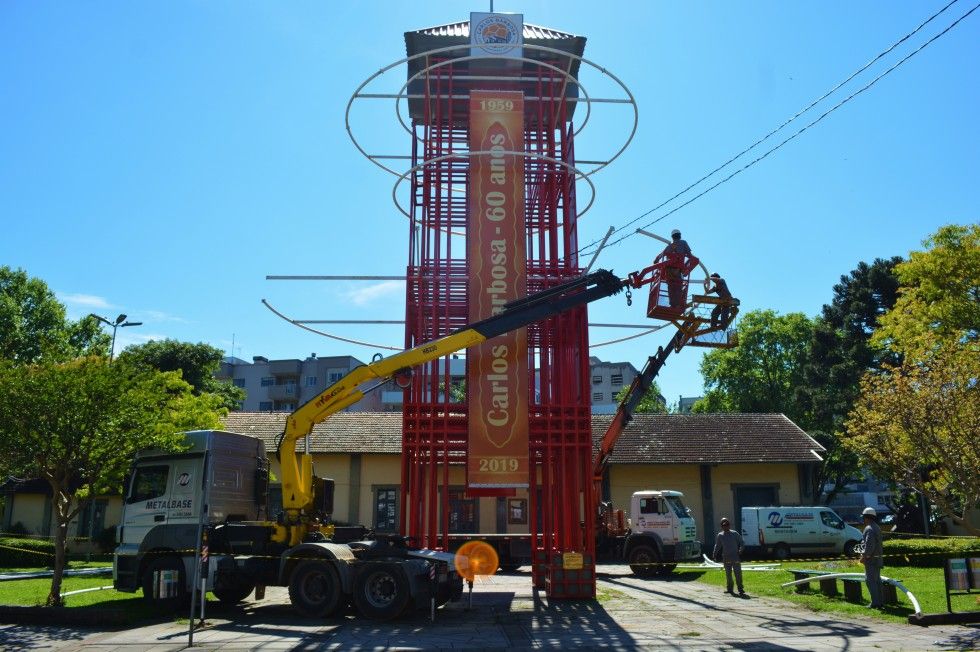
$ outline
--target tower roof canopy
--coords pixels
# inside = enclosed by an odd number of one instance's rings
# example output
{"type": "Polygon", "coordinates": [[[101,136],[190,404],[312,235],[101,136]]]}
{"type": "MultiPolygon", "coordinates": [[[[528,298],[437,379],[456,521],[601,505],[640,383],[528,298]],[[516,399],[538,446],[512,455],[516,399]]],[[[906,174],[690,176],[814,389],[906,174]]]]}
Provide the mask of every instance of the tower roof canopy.
{"type": "MultiPolygon", "coordinates": [[[[577,80],[580,66],[579,58],[583,56],[586,41],[586,37],[530,24],[523,23],[523,37],[525,45],[541,46],[568,53],[575,56],[567,57],[557,53],[528,48],[524,50],[524,58],[546,63],[568,73],[572,79],[577,80]]],[[[470,22],[467,20],[403,33],[408,57],[452,46],[460,46],[459,50],[445,50],[435,55],[440,59],[451,59],[470,55],[470,22]]],[[[408,61],[408,78],[414,77],[419,71],[433,64],[432,57],[418,57],[408,61]]],[[[579,92],[577,83],[568,83],[564,89],[564,95],[569,98],[578,98],[579,92]]],[[[421,104],[417,101],[409,101],[412,116],[418,118],[421,114],[421,104]]],[[[422,83],[418,79],[409,85],[410,93],[421,93],[422,83]]],[[[523,69],[528,72],[540,67],[531,62],[524,62],[523,69]]],[[[470,64],[479,62],[468,61],[455,68],[459,72],[471,68],[470,64]]],[[[568,119],[572,117],[576,108],[574,100],[568,108],[568,119]]],[[[462,86],[456,85],[457,93],[462,86]]]]}
{"type": "MultiPolygon", "coordinates": [[[[469,41],[469,20],[426,28],[406,33],[406,39],[410,33],[432,37],[460,38],[469,41]]],[[[523,37],[525,41],[529,40],[542,41],[550,40],[581,39],[584,47],[585,38],[550,28],[524,23],[523,28],[523,37]]]]}

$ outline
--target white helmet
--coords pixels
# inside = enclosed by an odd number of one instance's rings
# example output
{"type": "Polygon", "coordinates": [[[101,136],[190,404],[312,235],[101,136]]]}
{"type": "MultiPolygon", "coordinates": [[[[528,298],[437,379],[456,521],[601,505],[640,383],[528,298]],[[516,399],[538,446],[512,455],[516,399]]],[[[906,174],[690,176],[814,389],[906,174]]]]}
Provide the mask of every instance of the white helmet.
{"type": "Polygon", "coordinates": [[[681,234],[680,230],[678,229],[674,229],[671,231],[671,235],[672,237],[676,236],[679,237],[681,234]]]}
{"type": "Polygon", "coordinates": [[[877,516],[876,511],[874,508],[870,507],[866,507],[862,512],[862,516],[868,516],[875,517],[877,516]]]}

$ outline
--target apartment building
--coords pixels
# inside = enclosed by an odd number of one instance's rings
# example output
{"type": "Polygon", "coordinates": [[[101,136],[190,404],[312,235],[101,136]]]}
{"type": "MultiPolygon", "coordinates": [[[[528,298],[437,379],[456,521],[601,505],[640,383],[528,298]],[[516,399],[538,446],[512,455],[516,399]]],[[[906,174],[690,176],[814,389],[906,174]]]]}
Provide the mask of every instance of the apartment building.
{"type": "MultiPolygon", "coordinates": [[[[263,356],[254,356],[251,363],[236,357],[225,358],[216,376],[221,379],[230,380],[234,385],[245,389],[248,394],[238,409],[251,412],[292,411],[356,367],[365,363],[351,356],[318,357],[314,352],[304,360],[296,359],[270,360],[263,356]]],[[[347,409],[351,411],[381,411],[380,398],[376,392],[369,392],[363,400],[347,409]]]]}
{"type": "MultiPolygon", "coordinates": [[[[271,360],[262,356],[254,356],[252,362],[233,357],[226,358],[216,376],[245,389],[248,396],[238,409],[247,412],[292,411],[363,362],[351,356],[317,357],[315,353],[304,360],[295,359],[271,360]]],[[[593,412],[597,414],[613,414],[618,404],[615,396],[625,387],[629,386],[639,372],[630,362],[605,362],[592,355],[590,359],[590,392],[593,412]]],[[[348,411],[396,412],[402,409],[403,391],[391,380],[367,393],[363,400],[350,407],[348,411]]],[[[448,361],[449,389],[465,387],[466,367],[464,358],[454,354],[448,361]]],[[[439,360],[439,374],[444,372],[446,361],[439,360]]]]}
{"type": "Polygon", "coordinates": [[[594,356],[590,356],[591,400],[593,414],[611,414],[615,412],[618,404],[616,397],[624,388],[629,386],[640,372],[630,362],[605,362],[594,356]]]}

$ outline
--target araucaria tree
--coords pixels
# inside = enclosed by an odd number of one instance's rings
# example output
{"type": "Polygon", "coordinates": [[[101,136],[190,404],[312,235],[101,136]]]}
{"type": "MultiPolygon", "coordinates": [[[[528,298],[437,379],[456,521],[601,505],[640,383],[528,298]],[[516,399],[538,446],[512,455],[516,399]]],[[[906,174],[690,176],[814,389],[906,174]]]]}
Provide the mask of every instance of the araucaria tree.
{"type": "Polygon", "coordinates": [[[892,310],[881,318],[881,326],[871,340],[880,346],[903,356],[902,364],[886,367],[882,373],[869,372],[862,382],[861,395],[846,424],[848,445],[884,477],[917,488],[957,522],[975,534],[980,534],[980,523],[967,521],[970,510],[980,507],[980,456],[976,440],[980,431],[980,226],[945,226],[925,242],[926,251],[912,252],[908,261],[895,267],[900,283],[899,297],[892,310]]]}
{"type": "Polygon", "coordinates": [[[816,483],[818,492],[826,503],[848,483],[861,476],[861,464],[854,452],[840,443],[846,418],[860,393],[860,380],[868,370],[880,370],[883,362],[896,363],[898,359],[893,352],[871,345],[871,338],[880,326],[879,320],[895,305],[898,292],[898,279],[893,268],[903,260],[895,257],[888,260],[876,259],[870,265],[862,262],[833,288],[833,300],[823,306],[821,315],[814,321],[804,373],[804,382],[797,388],[798,398],[806,407],[809,417],[804,427],[826,450],[816,483]]]}

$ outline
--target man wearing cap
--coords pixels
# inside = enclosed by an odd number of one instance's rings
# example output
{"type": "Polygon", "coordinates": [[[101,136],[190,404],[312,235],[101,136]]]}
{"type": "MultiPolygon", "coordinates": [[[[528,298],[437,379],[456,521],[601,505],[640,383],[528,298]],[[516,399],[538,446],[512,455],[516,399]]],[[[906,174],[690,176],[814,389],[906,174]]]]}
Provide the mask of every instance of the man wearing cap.
{"type": "Polygon", "coordinates": [[[884,607],[883,601],[881,579],[881,571],[883,564],[883,557],[882,536],[878,523],[875,508],[868,507],[863,510],[862,515],[865,526],[862,539],[863,550],[861,561],[865,567],[866,582],[871,600],[868,608],[880,609],[884,607]]]}
{"type": "Polygon", "coordinates": [[[717,561],[720,555],[724,565],[726,577],[727,593],[734,595],[734,587],[732,575],[733,571],[740,596],[745,596],[740,559],[744,546],[743,540],[739,532],[731,530],[730,523],[728,517],[723,517],[720,522],[722,529],[717,535],[713,552],[713,556],[717,561]]]}
{"type": "MultiPolygon", "coordinates": [[[[712,310],[710,323],[712,328],[716,328],[720,324],[727,324],[730,315],[731,305],[726,300],[726,303],[716,305],[712,310]]],[[[712,288],[705,293],[708,294],[716,293],[720,299],[731,300],[732,296],[724,279],[717,273],[712,273],[710,277],[713,283],[712,288]]]]}
{"type": "Polygon", "coordinates": [[[664,259],[666,263],[664,270],[667,285],[670,308],[681,309],[685,303],[683,287],[683,277],[686,258],[692,257],[692,252],[687,242],[681,238],[681,232],[675,228],[671,233],[672,240],[661,253],[658,259],[664,259]]]}

